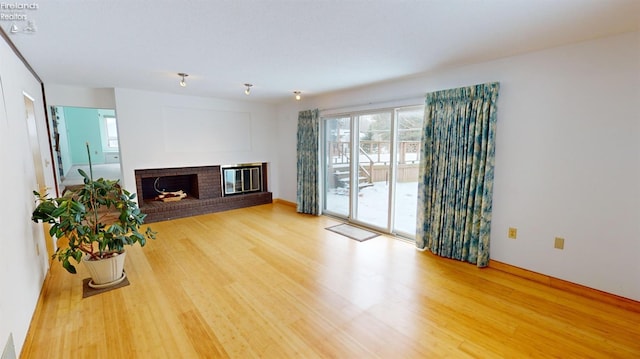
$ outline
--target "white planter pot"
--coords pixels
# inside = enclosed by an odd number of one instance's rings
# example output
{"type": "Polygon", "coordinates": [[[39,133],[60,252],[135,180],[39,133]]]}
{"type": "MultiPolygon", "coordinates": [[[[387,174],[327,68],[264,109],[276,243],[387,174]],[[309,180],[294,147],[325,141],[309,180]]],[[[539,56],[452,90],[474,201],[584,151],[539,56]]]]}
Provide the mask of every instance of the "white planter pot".
{"type": "Polygon", "coordinates": [[[123,252],[112,257],[98,260],[88,260],[88,256],[84,257],[83,261],[90,274],[92,279],[89,283],[90,286],[95,287],[106,287],[117,284],[124,279],[124,275],[123,271],[126,252],[123,252]]]}

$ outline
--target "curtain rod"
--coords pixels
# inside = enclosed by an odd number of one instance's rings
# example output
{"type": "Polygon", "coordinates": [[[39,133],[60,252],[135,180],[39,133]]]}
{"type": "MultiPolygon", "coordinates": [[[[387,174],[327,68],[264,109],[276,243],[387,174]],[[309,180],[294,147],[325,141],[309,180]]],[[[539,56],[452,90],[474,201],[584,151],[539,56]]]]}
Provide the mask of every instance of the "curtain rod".
{"type": "Polygon", "coordinates": [[[369,102],[356,105],[348,105],[339,107],[331,108],[322,108],[318,110],[321,112],[333,111],[340,110],[348,110],[368,106],[379,105],[390,104],[398,102],[405,102],[416,101],[416,104],[424,104],[426,94],[419,97],[406,98],[402,98],[382,101],[373,102],[369,102]]]}

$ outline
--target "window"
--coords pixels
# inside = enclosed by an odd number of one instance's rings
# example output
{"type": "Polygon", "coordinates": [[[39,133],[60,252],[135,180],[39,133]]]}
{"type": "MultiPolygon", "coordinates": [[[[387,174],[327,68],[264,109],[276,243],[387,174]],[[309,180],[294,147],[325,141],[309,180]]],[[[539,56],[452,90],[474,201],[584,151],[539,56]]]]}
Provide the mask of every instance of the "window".
{"type": "Polygon", "coordinates": [[[106,150],[118,150],[119,146],[118,141],[118,137],[116,119],[115,117],[108,117],[103,117],[104,121],[104,125],[106,137],[106,150]]]}

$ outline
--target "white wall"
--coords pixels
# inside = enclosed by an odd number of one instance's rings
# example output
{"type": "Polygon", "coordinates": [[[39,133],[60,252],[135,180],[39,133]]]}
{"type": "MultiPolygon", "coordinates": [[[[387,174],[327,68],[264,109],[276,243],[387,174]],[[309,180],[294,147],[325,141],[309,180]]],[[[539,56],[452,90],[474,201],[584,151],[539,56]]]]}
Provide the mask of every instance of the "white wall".
{"type": "Polygon", "coordinates": [[[636,32],[425,75],[307,99],[279,107],[279,129],[283,134],[278,152],[280,158],[281,198],[295,202],[295,147],[297,111],[301,109],[350,107],[368,103],[423,96],[426,92],[494,81],[502,83],[499,96],[491,251],[492,259],[640,301],[640,162],[640,33],[636,32]],[[555,236],[565,237],[565,250],[553,249],[555,236]],[[518,228],[518,240],[506,239],[509,226],[518,228]]]}
{"type": "Polygon", "coordinates": [[[274,198],[278,197],[279,176],[277,150],[278,139],[276,109],[274,105],[170,94],[118,88],[115,92],[121,155],[125,188],[135,192],[135,184],[134,169],[218,165],[252,162],[268,162],[268,174],[269,190],[273,192],[274,198]],[[218,126],[232,131],[222,133],[218,126]]]}
{"type": "Polygon", "coordinates": [[[113,88],[90,88],[53,84],[45,84],[45,93],[47,100],[48,106],[66,106],[92,108],[111,109],[115,109],[115,94],[113,88]]]}
{"type": "Polygon", "coordinates": [[[53,187],[53,176],[40,83],[33,77],[14,54],[4,40],[0,40],[0,77],[2,84],[0,91],[3,98],[0,102],[0,165],[2,172],[0,179],[0,186],[3,190],[3,205],[0,210],[2,221],[2,231],[0,235],[0,252],[3,256],[0,265],[0,351],[4,346],[9,336],[13,334],[17,354],[21,350],[38,298],[48,266],[48,258],[44,242],[42,226],[31,222],[30,217],[35,205],[32,191],[38,189],[26,121],[23,93],[27,93],[34,101],[36,124],[46,186],[53,187]]]}
{"type": "Polygon", "coordinates": [[[297,179],[297,173],[296,166],[297,162],[296,153],[297,131],[297,120],[299,111],[307,109],[311,109],[313,105],[304,100],[286,102],[278,107],[278,121],[277,126],[279,136],[277,150],[277,154],[280,163],[279,172],[279,186],[280,190],[278,198],[296,203],[297,179]]]}

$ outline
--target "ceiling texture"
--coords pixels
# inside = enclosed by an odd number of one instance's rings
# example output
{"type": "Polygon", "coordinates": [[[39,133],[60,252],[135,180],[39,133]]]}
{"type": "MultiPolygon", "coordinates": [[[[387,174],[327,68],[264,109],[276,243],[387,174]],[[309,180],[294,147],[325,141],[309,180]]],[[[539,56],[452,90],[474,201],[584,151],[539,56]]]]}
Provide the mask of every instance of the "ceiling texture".
{"type": "Polygon", "coordinates": [[[161,0],[29,0],[0,8],[0,25],[45,84],[54,84],[98,88],[126,88],[237,100],[277,103],[293,99],[293,90],[311,96],[491,60],[640,29],[640,0],[246,0],[171,1],[161,0]],[[179,87],[179,72],[188,73],[187,87],[179,87]],[[245,83],[253,84],[250,97],[244,94],[245,83]]]}

